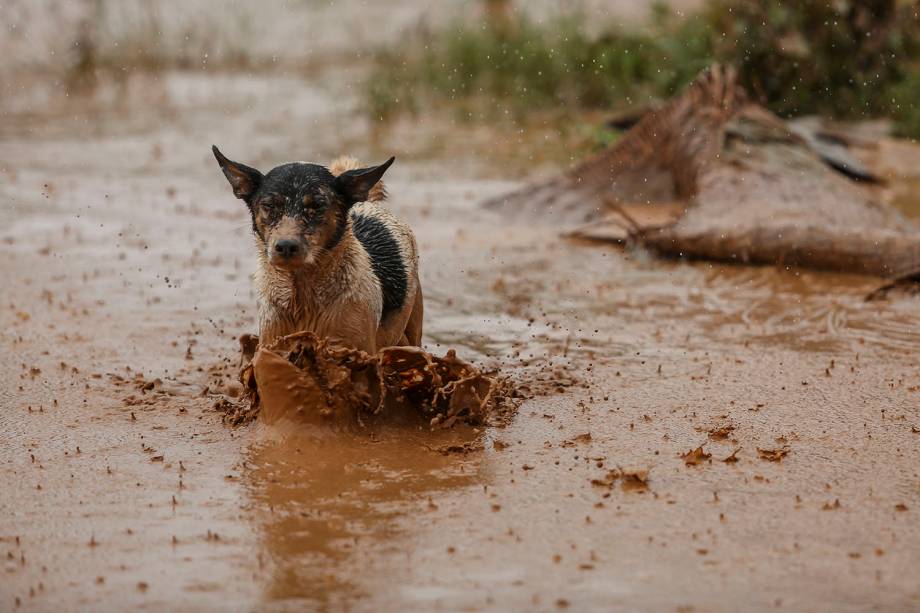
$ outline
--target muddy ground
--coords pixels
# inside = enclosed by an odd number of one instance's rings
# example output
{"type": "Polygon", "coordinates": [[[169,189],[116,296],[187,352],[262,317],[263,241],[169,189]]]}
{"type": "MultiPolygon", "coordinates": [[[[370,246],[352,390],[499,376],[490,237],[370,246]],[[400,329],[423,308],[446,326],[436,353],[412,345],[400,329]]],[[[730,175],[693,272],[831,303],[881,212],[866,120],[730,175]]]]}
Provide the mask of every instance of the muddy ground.
{"type": "Polygon", "coordinates": [[[173,73],[128,79],[117,90],[54,112],[34,112],[27,100],[0,121],[0,282],[0,485],[0,610],[206,609],[263,610],[341,609],[590,610],[900,610],[920,608],[920,358],[920,302],[906,296],[868,304],[862,299],[878,282],[864,277],[656,261],[639,253],[559,239],[557,229],[536,219],[510,226],[477,202],[519,184],[491,160],[479,160],[417,131],[372,132],[358,109],[348,68],[335,73],[265,77],[173,73]],[[254,261],[245,208],[232,197],[210,154],[212,142],[232,157],[263,168],[292,159],[326,160],[344,151],[372,160],[398,155],[389,177],[392,209],[412,224],[418,236],[426,303],[425,346],[502,368],[537,391],[506,428],[458,428],[440,433],[400,425],[361,435],[225,426],[214,407],[218,392],[233,392],[239,334],[256,331],[250,277],[254,261]],[[619,469],[648,471],[645,486],[617,477],[619,469]]]}

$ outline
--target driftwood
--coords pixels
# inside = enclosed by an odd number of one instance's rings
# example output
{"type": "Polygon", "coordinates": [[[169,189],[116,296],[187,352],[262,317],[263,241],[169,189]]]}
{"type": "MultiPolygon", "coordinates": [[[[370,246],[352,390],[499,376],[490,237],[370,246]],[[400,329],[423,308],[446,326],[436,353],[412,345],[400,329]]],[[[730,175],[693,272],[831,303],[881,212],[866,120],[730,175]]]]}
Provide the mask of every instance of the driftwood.
{"type": "Polygon", "coordinates": [[[749,100],[731,68],[714,66],[703,73],[680,96],[646,114],[619,142],[559,176],[526,185],[521,189],[485,204],[513,215],[541,216],[569,228],[569,234],[594,239],[639,242],[661,255],[744,263],[773,264],[860,273],[890,278],[920,275],[920,230],[896,210],[882,202],[872,184],[878,179],[846,150],[845,143],[802,124],[788,124],[749,100]]]}
{"type": "Polygon", "coordinates": [[[903,233],[880,230],[874,233],[871,242],[859,233],[818,226],[790,225],[774,227],[755,227],[738,231],[727,237],[717,231],[677,232],[666,230],[645,234],[642,242],[659,252],[681,257],[751,264],[773,264],[829,270],[840,270],[888,278],[897,278],[903,275],[892,265],[904,261],[915,261],[920,268],[920,251],[917,238],[909,239],[903,233]],[[907,252],[913,252],[913,258],[905,258],[907,252]]]}

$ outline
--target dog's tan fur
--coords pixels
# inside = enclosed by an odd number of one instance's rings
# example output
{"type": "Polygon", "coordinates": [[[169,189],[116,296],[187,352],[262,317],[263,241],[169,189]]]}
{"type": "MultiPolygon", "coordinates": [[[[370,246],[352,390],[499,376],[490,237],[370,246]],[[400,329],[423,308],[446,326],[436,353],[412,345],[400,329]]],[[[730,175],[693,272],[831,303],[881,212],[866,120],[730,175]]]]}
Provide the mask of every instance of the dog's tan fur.
{"type": "MultiPolygon", "coordinates": [[[[422,333],[423,300],[418,275],[418,255],[413,232],[381,204],[387,197],[386,187],[379,181],[371,190],[367,201],[355,205],[352,210],[362,215],[374,217],[385,224],[399,245],[407,273],[407,291],[403,306],[382,319],[383,296],[379,281],[373,273],[370,256],[352,231],[350,214],[342,240],[332,249],[323,253],[313,262],[296,271],[274,267],[269,261],[264,244],[257,237],[259,262],[255,282],[259,298],[260,342],[266,344],[280,336],[302,331],[309,331],[321,336],[335,339],[347,346],[373,352],[383,347],[395,345],[420,345],[422,333]]],[[[359,168],[358,160],[343,156],[332,163],[328,169],[336,176],[347,170],[359,168]]]]}

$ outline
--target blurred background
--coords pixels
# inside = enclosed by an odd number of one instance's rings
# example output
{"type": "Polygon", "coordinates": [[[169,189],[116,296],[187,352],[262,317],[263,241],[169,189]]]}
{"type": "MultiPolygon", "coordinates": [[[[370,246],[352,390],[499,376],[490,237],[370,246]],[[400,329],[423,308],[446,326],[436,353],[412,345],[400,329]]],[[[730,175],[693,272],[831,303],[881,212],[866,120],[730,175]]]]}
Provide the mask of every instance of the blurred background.
{"type": "Polygon", "coordinates": [[[713,60],[736,65],[749,92],[772,110],[785,117],[813,114],[848,120],[884,119],[893,134],[913,138],[920,136],[920,20],[917,2],[906,0],[832,0],[798,3],[777,0],[567,1],[484,0],[433,4],[419,1],[347,1],[238,2],[2,0],[5,36],[0,37],[0,105],[6,130],[15,130],[13,118],[52,111],[87,115],[152,104],[163,112],[193,86],[194,75],[251,79],[250,87],[214,89],[213,104],[229,105],[250,96],[248,104],[260,102],[257,82],[291,96],[284,86],[264,84],[266,79],[317,80],[349,92],[341,101],[351,112],[352,126],[362,138],[399,127],[401,148],[431,155],[435,143],[447,136],[485,155],[521,155],[521,144],[527,143],[525,158],[559,161],[613,141],[618,133],[603,122],[614,113],[633,113],[670,96],[713,60]],[[183,88],[160,77],[167,73],[183,73],[183,88]],[[492,126],[477,139],[476,126],[492,126]]]}

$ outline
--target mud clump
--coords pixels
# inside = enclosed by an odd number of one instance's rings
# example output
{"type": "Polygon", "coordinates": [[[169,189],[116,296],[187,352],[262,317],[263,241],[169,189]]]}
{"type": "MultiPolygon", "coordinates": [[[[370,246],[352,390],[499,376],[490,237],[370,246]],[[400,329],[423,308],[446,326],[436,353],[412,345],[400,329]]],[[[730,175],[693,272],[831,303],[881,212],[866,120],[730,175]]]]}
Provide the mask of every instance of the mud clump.
{"type": "Polygon", "coordinates": [[[762,459],[767,461],[778,462],[788,455],[791,450],[787,447],[784,447],[776,449],[765,449],[757,448],[758,456],[762,459]]]}
{"type": "Polygon", "coordinates": [[[619,468],[607,471],[605,475],[601,478],[591,479],[591,485],[597,487],[611,489],[616,482],[620,480],[623,491],[641,493],[648,491],[649,473],[648,468],[632,467],[627,468],[619,468]]]}
{"type": "Polygon", "coordinates": [[[711,458],[711,454],[705,451],[702,445],[685,453],[680,456],[687,466],[695,466],[703,463],[711,458]]]}
{"type": "Polygon", "coordinates": [[[516,394],[507,379],[480,372],[475,366],[459,358],[452,349],[440,358],[415,347],[387,347],[372,355],[361,351],[340,346],[305,331],[277,339],[267,346],[260,346],[250,334],[241,338],[241,367],[240,378],[246,396],[240,403],[225,403],[226,420],[234,425],[248,423],[257,418],[268,424],[286,421],[329,426],[342,429],[365,426],[381,421],[409,422],[423,418],[432,427],[449,427],[460,421],[473,425],[499,425],[507,422],[515,407],[516,394]]]}

